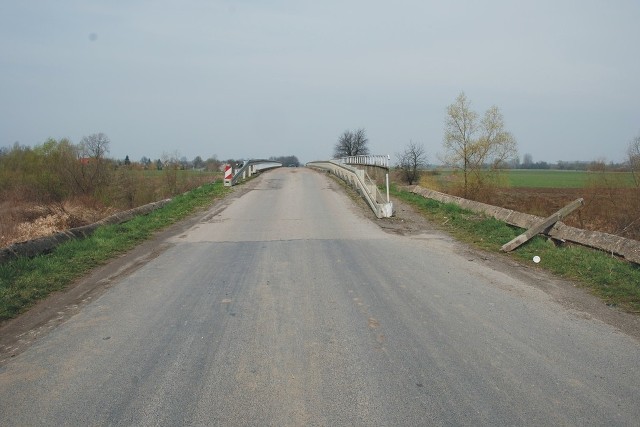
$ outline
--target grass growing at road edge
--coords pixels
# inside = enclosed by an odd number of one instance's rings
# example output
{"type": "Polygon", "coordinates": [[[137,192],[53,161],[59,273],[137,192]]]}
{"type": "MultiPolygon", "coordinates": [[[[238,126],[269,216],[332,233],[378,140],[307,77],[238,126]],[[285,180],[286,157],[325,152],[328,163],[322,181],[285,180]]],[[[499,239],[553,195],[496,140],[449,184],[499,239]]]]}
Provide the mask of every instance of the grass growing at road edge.
{"type": "MultiPolygon", "coordinates": [[[[533,256],[538,254],[542,261],[537,267],[542,268],[562,277],[576,281],[604,300],[608,305],[617,306],[629,312],[640,313],[640,266],[620,260],[604,252],[576,245],[566,245],[557,247],[541,235],[536,237],[514,251],[509,255],[531,264],[533,256]]],[[[463,209],[454,204],[441,203],[393,186],[390,191],[393,195],[414,206],[429,219],[460,240],[492,252],[500,253],[501,246],[524,231],[487,216],[463,209]]]]}
{"type": "Polygon", "coordinates": [[[68,241],[58,247],[51,253],[30,259],[22,258],[0,265],[0,321],[14,317],[36,302],[54,291],[63,289],[74,280],[82,276],[92,269],[125,252],[150,237],[152,233],[185,218],[199,208],[208,205],[228,192],[228,188],[223,186],[222,181],[212,184],[207,184],[176,197],[167,205],[147,215],[137,217],[125,223],[100,227],[94,234],[85,239],[68,241]]]}

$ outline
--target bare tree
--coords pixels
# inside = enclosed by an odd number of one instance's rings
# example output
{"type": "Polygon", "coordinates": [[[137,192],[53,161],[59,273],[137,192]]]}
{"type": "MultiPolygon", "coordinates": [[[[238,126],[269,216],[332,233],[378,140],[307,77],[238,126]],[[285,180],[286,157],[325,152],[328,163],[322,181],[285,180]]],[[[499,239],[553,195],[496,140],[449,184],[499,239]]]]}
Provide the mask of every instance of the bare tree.
{"type": "Polygon", "coordinates": [[[640,134],[629,143],[627,152],[629,165],[636,187],[640,188],[640,134]]]}
{"type": "Polygon", "coordinates": [[[103,133],[97,133],[87,136],[83,137],[80,143],[80,147],[83,153],[89,157],[99,160],[102,160],[109,151],[110,139],[103,133]]]}
{"type": "Polygon", "coordinates": [[[466,197],[467,192],[471,158],[474,144],[473,136],[476,132],[478,126],[477,121],[478,117],[476,113],[470,109],[470,104],[463,92],[457,98],[455,103],[448,106],[445,124],[444,147],[447,152],[444,160],[447,165],[457,168],[462,169],[464,184],[464,192],[466,197]]]}
{"type": "Polygon", "coordinates": [[[162,168],[166,186],[165,191],[167,196],[175,196],[178,192],[178,172],[181,168],[180,156],[177,150],[172,153],[163,152],[162,157],[162,168]]]}
{"type": "Polygon", "coordinates": [[[402,153],[397,153],[396,156],[398,161],[398,165],[406,182],[410,185],[419,181],[420,169],[426,165],[427,161],[427,156],[423,145],[420,145],[414,142],[410,141],[402,153]]]}
{"type": "Polygon", "coordinates": [[[632,194],[624,205],[631,210],[632,214],[628,216],[627,224],[622,231],[624,232],[633,228],[638,230],[640,222],[640,216],[637,215],[640,210],[640,134],[638,134],[629,144],[627,152],[629,165],[636,188],[635,197],[632,194]]]}
{"type": "Polygon", "coordinates": [[[109,151],[110,139],[103,133],[96,133],[82,138],[77,148],[79,166],[76,176],[76,182],[82,193],[87,194],[99,192],[109,180],[109,170],[106,155],[109,151]]]}
{"type": "Polygon", "coordinates": [[[368,144],[368,140],[366,136],[366,132],[364,128],[361,128],[354,131],[346,130],[340,136],[334,148],[334,158],[339,158],[343,157],[369,154],[368,144]]]}
{"type": "Polygon", "coordinates": [[[444,147],[446,151],[444,160],[447,165],[461,170],[463,175],[463,193],[466,198],[470,193],[470,188],[472,181],[476,191],[484,186],[486,178],[491,176],[490,172],[495,172],[504,167],[506,163],[517,155],[516,141],[512,134],[505,130],[504,119],[498,108],[493,106],[487,110],[480,122],[478,114],[471,110],[469,102],[464,93],[460,93],[454,104],[448,106],[445,124],[444,147]]]}
{"type": "Polygon", "coordinates": [[[219,170],[222,164],[222,162],[218,159],[216,154],[215,154],[210,157],[210,158],[206,160],[206,168],[211,171],[214,170],[219,170]]]}

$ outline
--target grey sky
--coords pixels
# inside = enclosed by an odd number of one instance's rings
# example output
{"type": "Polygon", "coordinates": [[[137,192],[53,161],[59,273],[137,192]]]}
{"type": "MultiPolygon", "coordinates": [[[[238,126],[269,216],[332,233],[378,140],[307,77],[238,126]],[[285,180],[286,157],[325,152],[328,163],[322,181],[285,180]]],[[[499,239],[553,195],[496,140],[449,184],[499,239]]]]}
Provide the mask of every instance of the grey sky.
{"type": "Polygon", "coordinates": [[[411,140],[424,144],[433,162],[441,151],[446,108],[463,90],[479,114],[495,103],[504,115],[507,127],[517,138],[520,155],[530,152],[535,160],[622,160],[628,142],[640,132],[640,2],[636,0],[576,1],[312,1],[308,0],[180,1],[64,1],[0,0],[0,146],[41,144],[49,137],[69,137],[74,143],[90,133],[105,132],[111,139],[111,157],[138,160],[143,156],[155,159],[166,153],[188,157],[217,155],[221,159],[296,154],[301,161],[329,158],[338,135],[347,129],[366,128],[372,153],[393,156],[411,140]]]}

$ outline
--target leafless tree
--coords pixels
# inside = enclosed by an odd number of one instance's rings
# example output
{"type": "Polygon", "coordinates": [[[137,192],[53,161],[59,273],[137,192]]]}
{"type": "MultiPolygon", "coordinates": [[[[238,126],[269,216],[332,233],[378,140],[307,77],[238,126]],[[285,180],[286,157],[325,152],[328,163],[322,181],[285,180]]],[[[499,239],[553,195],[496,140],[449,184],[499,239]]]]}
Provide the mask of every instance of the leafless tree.
{"type": "Polygon", "coordinates": [[[410,185],[419,181],[420,169],[426,165],[427,161],[427,157],[425,149],[423,145],[419,145],[411,140],[402,153],[397,153],[396,155],[399,167],[405,180],[410,185]]]}
{"type": "Polygon", "coordinates": [[[177,194],[178,190],[178,171],[180,168],[180,157],[179,152],[175,151],[172,153],[163,152],[162,157],[162,161],[163,165],[162,168],[166,186],[165,191],[167,196],[173,196],[177,194]]]}
{"type": "Polygon", "coordinates": [[[83,137],[80,143],[80,147],[84,154],[94,159],[99,160],[104,159],[109,150],[110,141],[106,134],[100,132],[87,136],[83,137]]]}
{"type": "Polygon", "coordinates": [[[78,163],[75,176],[76,183],[83,194],[89,194],[98,192],[109,182],[109,171],[108,162],[106,155],[109,151],[110,139],[103,133],[98,133],[83,137],[77,147],[78,163]]]}
{"type": "Polygon", "coordinates": [[[364,128],[361,128],[354,131],[346,130],[340,136],[334,148],[334,158],[340,158],[349,156],[364,155],[369,154],[368,144],[368,140],[366,136],[366,132],[364,128]]]}
{"type": "Polygon", "coordinates": [[[629,165],[636,187],[640,188],[640,134],[629,143],[627,152],[629,165]]]}

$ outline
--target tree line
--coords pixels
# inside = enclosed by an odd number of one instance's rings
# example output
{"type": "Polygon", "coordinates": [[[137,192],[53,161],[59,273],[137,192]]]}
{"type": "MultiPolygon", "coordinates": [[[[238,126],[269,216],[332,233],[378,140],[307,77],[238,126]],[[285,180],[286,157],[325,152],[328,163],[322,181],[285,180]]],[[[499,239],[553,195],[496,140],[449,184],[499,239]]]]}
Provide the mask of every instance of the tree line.
{"type": "Polygon", "coordinates": [[[301,164],[297,157],[294,155],[290,155],[288,156],[273,156],[268,159],[269,160],[282,163],[283,166],[288,167],[292,166],[295,167],[299,167],[301,164]]]}
{"type": "Polygon", "coordinates": [[[0,148],[0,187],[5,196],[10,192],[25,199],[43,202],[59,202],[69,197],[94,195],[99,196],[110,177],[110,173],[114,166],[113,162],[106,158],[110,142],[107,136],[101,133],[83,137],[79,144],[73,144],[70,140],[65,138],[58,140],[51,138],[43,143],[32,148],[15,143],[12,148],[0,148]]]}
{"type": "MultiPolygon", "coordinates": [[[[200,185],[214,173],[220,172],[226,163],[235,165],[243,161],[234,159],[220,160],[214,155],[206,159],[196,156],[192,161],[177,153],[165,154],[154,160],[144,155],[139,161],[132,161],[127,154],[124,159],[114,159],[109,157],[111,141],[105,133],[96,133],[84,137],[76,145],[67,138],[58,139],[50,138],[43,143],[31,147],[15,143],[10,147],[0,147],[0,195],[3,200],[18,200],[37,203],[57,203],[70,199],[81,199],[119,208],[127,208],[172,196],[188,189],[193,185],[200,185]],[[197,174],[180,173],[187,170],[206,172],[200,179],[197,174]]],[[[280,161],[286,166],[300,166],[297,156],[286,156],[270,157],[275,161],[280,161]]]]}
{"type": "Polygon", "coordinates": [[[128,208],[172,196],[202,183],[202,179],[208,179],[204,174],[201,178],[178,173],[184,169],[199,169],[205,171],[218,171],[222,163],[214,157],[205,161],[198,157],[191,162],[177,156],[165,154],[154,162],[144,156],[140,162],[132,162],[127,155],[123,161],[108,157],[111,141],[105,133],[96,133],[84,137],[76,145],[67,138],[58,139],[50,138],[43,143],[31,147],[15,143],[12,147],[0,147],[0,196],[5,200],[47,204],[58,203],[71,199],[80,200],[89,204],[95,203],[118,208],[128,208]],[[150,175],[150,171],[160,171],[150,175]]]}
{"type": "Polygon", "coordinates": [[[508,164],[510,168],[515,169],[542,170],[561,170],[584,171],[599,171],[604,167],[610,171],[629,172],[633,171],[632,164],[629,160],[622,162],[611,162],[607,163],[603,160],[583,161],[558,161],[554,163],[550,163],[545,161],[540,161],[534,162],[531,154],[524,154],[522,162],[517,159],[512,163],[508,164]]]}

